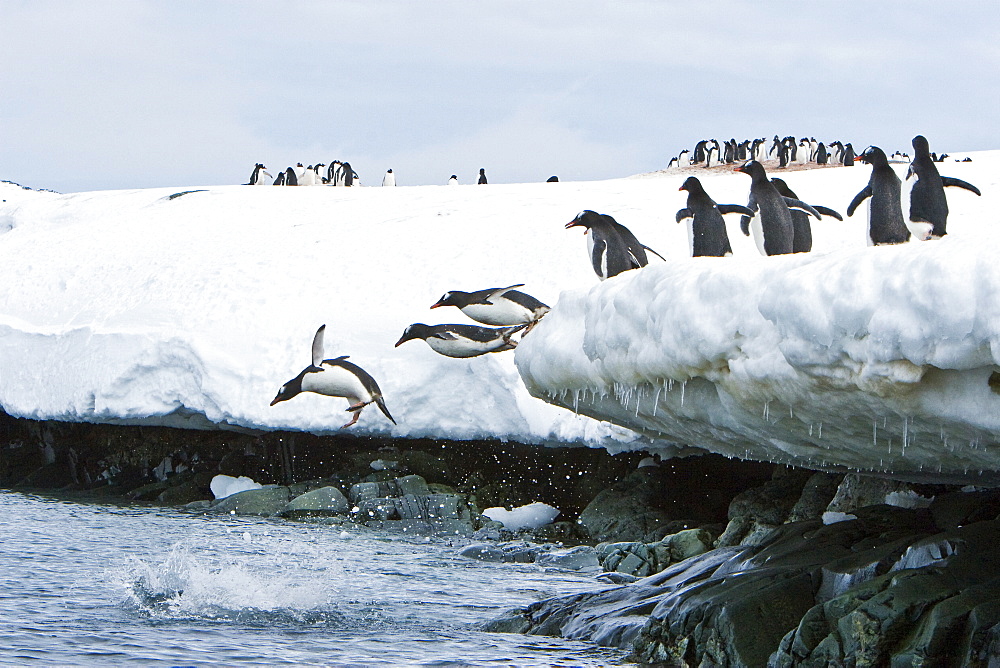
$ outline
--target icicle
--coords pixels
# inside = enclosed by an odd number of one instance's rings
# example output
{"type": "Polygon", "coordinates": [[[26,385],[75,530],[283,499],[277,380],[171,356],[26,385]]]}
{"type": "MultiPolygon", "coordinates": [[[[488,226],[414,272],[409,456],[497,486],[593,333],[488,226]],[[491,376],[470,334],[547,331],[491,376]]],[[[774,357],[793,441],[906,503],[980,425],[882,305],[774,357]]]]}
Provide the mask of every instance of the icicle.
{"type": "Polygon", "coordinates": [[[904,416],[904,427],[903,434],[902,453],[905,457],[905,450],[907,446],[908,434],[908,418],[904,416]]]}
{"type": "Polygon", "coordinates": [[[793,408],[790,404],[789,407],[789,417],[794,419],[793,408]]]}
{"type": "Polygon", "coordinates": [[[764,403],[763,414],[762,416],[765,421],[769,420],[769,401],[765,401],[764,403]]]}
{"type": "Polygon", "coordinates": [[[823,423],[821,422],[819,423],[818,434],[818,438],[822,440],[823,423]]]}
{"type": "Polygon", "coordinates": [[[686,380],[681,382],[681,406],[683,407],[684,403],[686,384],[686,380]]]}
{"type": "Polygon", "coordinates": [[[877,418],[873,418],[873,446],[877,446],[877,418]]]}
{"type": "Polygon", "coordinates": [[[580,392],[578,389],[573,391],[574,399],[574,412],[579,416],[579,404],[580,392]]]}
{"type": "Polygon", "coordinates": [[[813,425],[814,424],[810,423],[809,428],[809,437],[811,438],[813,435],[813,425]]]}
{"type": "Polygon", "coordinates": [[[657,384],[656,391],[653,405],[653,409],[652,414],[654,418],[657,412],[658,404],[660,395],[661,387],[657,384]]]}

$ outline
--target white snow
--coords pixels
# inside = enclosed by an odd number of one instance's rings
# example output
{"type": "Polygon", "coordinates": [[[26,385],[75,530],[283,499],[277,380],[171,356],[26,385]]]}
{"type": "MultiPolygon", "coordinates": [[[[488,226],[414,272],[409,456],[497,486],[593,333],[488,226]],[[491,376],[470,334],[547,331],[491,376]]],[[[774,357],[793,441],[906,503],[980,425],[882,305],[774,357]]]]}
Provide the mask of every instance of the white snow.
{"type": "Polygon", "coordinates": [[[508,510],[501,507],[486,508],[482,514],[492,520],[501,522],[507,530],[516,532],[522,529],[535,529],[553,522],[561,511],[547,504],[540,502],[534,502],[529,504],[508,510]]]}
{"type": "MultiPolygon", "coordinates": [[[[350,432],[360,435],[507,440],[657,450],[661,455],[703,448],[734,456],[823,467],[950,475],[1000,469],[991,447],[1000,436],[1000,397],[986,382],[1000,366],[1000,269],[997,265],[999,151],[972,153],[973,163],[942,162],[941,172],[976,184],[984,196],[949,188],[949,234],[944,240],[868,249],[863,211],[849,219],[813,221],[814,253],[764,259],[739,231],[739,216],[727,216],[733,258],[689,258],[685,227],[672,222],[687,194],[677,190],[688,173],[669,172],[605,181],[450,187],[292,188],[217,186],[174,197],[183,187],[57,195],[0,183],[0,403],[12,415],[39,419],[336,432],[347,419],[347,401],[308,393],[269,407],[278,388],[309,364],[312,334],[326,322],[326,356],[347,355],[377,380],[398,426],[369,406],[350,432]],[[392,346],[409,323],[470,322],[456,308],[428,309],[447,290],[469,291],[515,284],[554,308],[514,351],[461,360],[437,356],[422,340],[392,346]],[[591,269],[582,232],[563,228],[579,211],[587,208],[612,215],[667,259],[601,283],[591,269]]],[[[868,181],[868,166],[781,173],[802,200],[841,210],[868,181]]],[[[719,203],[745,204],[750,179],[727,170],[697,170],[709,194],[719,203]]]]}
{"type": "Polygon", "coordinates": [[[210,488],[215,499],[222,499],[237,493],[250,490],[262,489],[263,485],[254,481],[250,478],[246,476],[234,477],[222,474],[213,477],[210,483],[210,488]]]}

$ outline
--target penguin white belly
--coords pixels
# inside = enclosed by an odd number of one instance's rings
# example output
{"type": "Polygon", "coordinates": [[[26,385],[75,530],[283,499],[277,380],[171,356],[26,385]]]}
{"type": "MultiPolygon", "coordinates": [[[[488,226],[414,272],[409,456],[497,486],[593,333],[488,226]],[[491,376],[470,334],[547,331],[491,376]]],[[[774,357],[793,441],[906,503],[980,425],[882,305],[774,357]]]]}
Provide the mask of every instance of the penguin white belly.
{"type": "Polygon", "coordinates": [[[866,230],[867,246],[874,246],[875,244],[872,238],[871,231],[872,207],[872,198],[869,196],[867,204],[867,213],[866,230]]]}
{"type": "Polygon", "coordinates": [[[500,339],[484,342],[461,338],[446,340],[430,336],[426,341],[433,351],[446,356],[459,358],[476,356],[502,348],[506,344],[500,339]]]}
{"type": "Polygon", "coordinates": [[[688,241],[689,255],[693,257],[694,255],[694,234],[693,225],[694,221],[693,217],[690,217],[685,220],[688,241]]]}
{"type": "Polygon", "coordinates": [[[493,326],[511,326],[529,323],[533,317],[532,312],[513,301],[502,298],[495,298],[496,302],[492,304],[471,304],[462,308],[462,312],[471,319],[481,323],[493,326]]]}
{"type": "MultiPolygon", "coordinates": [[[[600,258],[599,271],[599,277],[602,281],[606,279],[608,275],[607,262],[607,249],[606,246],[600,258]]],[[[594,247],[595,245],[593,233],[589,229],[585,231],[585,236],[587,240],[588,257],[593,258],[594,254],[594,247]]]]}
{"type": "Polygon", "coordinates": [[[322,372],[306,373],[302,380],[302,390],[325,395],[345,398],[353,404],[358,402],[367,403],[371,401],[372,397],[359,378],[349,371],[341,367],[324,363],[322,372]]]}
{"type": "Polygon", "coordinates": [[[758,250],[760,254],[766,256],[767,254],[764,244],[764,237],[761,217],[759,212],[751,218],[750,225],[751,233],[758,250]]]}

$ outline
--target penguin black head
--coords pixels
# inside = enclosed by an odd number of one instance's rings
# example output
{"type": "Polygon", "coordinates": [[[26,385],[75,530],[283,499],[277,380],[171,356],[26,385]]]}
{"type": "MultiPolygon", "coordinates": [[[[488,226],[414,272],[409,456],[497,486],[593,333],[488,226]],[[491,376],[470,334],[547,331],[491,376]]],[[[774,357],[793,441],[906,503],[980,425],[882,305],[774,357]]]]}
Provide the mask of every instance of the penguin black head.
{"type": "Polygon", "coordinates": [[[387,170],[387,173],[393,173],[393,171],[391,168],[387,170]]]}
{"type": "Polygon", "coordinates": [[[912,145],[917,155],[925,155],[929,154],[929,142],[923,135],[917,135],[912,140],[912,145]]]}
{"type": "Polygon", "coordinates": [[[789,187],[783,179],[776,177],[769,179],[781,196],[786,197],[791,197],[789,198],[797,199],[796,195],[789,187]]]}
{"type": "MultiPolygon", "coordinates": [[[[430,307],[431,309],[451,305],[460,306],[457,299],[460,295],[453,291],[449,291],[444,294],[435,304],[430,307]]],[[[460,293],[464,295],[465,293],[460,293]]]]}
{"type": "Polygon", "coordinates": [[[691,176],[686,179],[683,184],[679,187],[678,191],[686,191],[690,193],[699,193],[704,192],[704,188],[697,177],[691,176]]]}
{"type": "Polygon", "coordinates": [[[301,393],[302,379],[302,373],[300,375],[284,384],[279,390],[275,397],[268,405],[273,406],[279,402],[286,401],[296,396],[301,393]]]}
{"type": "Polygon", "coordinates": [[[873,146],[869,146],[864,152],[854,159],[874,166],[888,165],[888,161],[884,153],[879,147],[873,146]]]}
{"type": "Polygon", "coordinates": [[[396,343],[394,347],[398,347],[404,342],[415,339],[426,339],[431,332],[431,327],[422,323],[414,323],[405,328],[401,337],[396,343]]]}
{"type": "Polygon", "coordinates": [[[577,215],[573,220],[565,225],[566,229],[579,226],[590,228],[603,222],[603,215],[591,210],[584,210],[577,215]]]}
{"type": "Polygon", "coordinates": [[[751,160],[733,169],[735,171],[745,173],[755,180],[762,178],[766,179],[766,173],[761,163],[755,160],[751,160]]]}

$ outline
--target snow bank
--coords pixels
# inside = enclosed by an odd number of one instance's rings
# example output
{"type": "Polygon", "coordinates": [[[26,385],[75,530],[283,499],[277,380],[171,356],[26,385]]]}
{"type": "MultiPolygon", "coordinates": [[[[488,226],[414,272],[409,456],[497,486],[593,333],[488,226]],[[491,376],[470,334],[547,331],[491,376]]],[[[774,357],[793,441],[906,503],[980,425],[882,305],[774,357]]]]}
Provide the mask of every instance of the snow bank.
{"type": "Polygon", "coordinates": [[[547,504],[539,502],[535,502],[509,510],[499,507],[487,508],[482,514],[492,520],[501,522],[507,530],[516,532],[522,529],[535,529],[553,522],[561,511],[547,504]]]}

